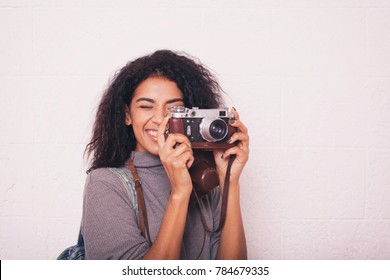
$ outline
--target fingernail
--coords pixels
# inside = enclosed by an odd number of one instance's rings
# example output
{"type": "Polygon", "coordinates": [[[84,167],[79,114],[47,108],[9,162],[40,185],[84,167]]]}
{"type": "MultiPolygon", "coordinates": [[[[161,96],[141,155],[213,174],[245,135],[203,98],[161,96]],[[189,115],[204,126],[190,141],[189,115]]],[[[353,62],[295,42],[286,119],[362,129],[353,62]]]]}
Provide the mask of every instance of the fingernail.
{"type": "Polygon", "coordinates": [[[235,111],[237,111],[235,107],[233,107],[231,108],[235,111]]]}
{"type": "Polygon", "coordinates": [[[235,119],[229,119],[229,124],[234,124],[235,123],[235,119]]]}
{"type": "Polygon", "coordinates": [[[230,138],[229,140],[228,138],[227,144],[230,144],[232,140],[232,138],[230,138]]]}

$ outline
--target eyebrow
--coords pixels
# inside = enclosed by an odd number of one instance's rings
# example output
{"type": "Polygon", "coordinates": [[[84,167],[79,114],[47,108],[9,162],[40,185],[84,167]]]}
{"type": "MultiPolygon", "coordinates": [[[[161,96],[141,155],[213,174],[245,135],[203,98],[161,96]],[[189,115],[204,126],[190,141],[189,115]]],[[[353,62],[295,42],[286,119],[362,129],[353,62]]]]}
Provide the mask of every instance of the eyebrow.
{"type": "MultiPolygon", "coordinates": [[[[181,98],[173,98],[175,99],[171,99],[166,102],[166,104],[169,104],[177,102],[183,102],[184,104],[184,100],[181,98]]],[[[155,100],[148,98],[144,98],[142,97],[138,99],[137,98],[136,102],[146,101],[148,102],[155,103],[155,100]]]]}

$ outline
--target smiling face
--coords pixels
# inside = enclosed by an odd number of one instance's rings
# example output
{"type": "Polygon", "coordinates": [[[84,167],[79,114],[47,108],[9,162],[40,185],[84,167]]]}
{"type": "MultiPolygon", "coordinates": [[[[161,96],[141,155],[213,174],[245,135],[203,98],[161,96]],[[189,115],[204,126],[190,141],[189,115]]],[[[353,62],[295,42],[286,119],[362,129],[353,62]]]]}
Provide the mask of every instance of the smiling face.
{"type": "Polygon", "coordinates": [[[184,101],[182,92],[180,91],[175,82],[170,81],[162,77],[151,77],[139,84],[134,93],[134,95],[130,104],[130,112],[127,113],[125,121],[126,125],[132,125],[135,136],[137,142],[135,150],[142,152],[148,152],[158,156],[157,131],[159,126],[163,120],[168,108],[172,106],[184,106],[184,101]]]}

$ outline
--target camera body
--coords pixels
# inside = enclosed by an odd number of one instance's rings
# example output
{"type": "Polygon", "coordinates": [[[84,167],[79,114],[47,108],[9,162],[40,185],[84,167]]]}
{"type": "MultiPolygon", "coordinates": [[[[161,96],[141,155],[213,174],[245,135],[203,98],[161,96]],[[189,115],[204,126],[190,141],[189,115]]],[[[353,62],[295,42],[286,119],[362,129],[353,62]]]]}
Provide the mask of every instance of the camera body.
{"type": "Polygon", "coordinates": [[[187,136],[192,145],[193,149],[211,150],[214,149],[229,149],[237,144],[228,144],[227,142],[236,131],[236,128],[229,125],[229,119],[235,118],[233,114],[228,108],[210,109],[200,109],[197,107],[193,107],[192,109],[181,106],[174,106],[169,109],[172,113],[170,120],[169,119],[168,133],[181,133],[187,136]]]}

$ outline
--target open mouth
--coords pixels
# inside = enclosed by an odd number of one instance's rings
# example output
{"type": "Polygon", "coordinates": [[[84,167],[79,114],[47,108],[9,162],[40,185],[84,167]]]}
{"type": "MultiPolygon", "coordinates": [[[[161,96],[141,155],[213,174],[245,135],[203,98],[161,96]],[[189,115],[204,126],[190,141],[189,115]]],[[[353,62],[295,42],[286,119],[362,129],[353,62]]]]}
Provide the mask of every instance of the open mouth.
{"type": "Polygon", "coordinates": [[[147,131],[146,129],[146,133],[150,136],[152,140],[157,141],[157,132],[159,131],[155,130],[148,129],[147,131]]]}

